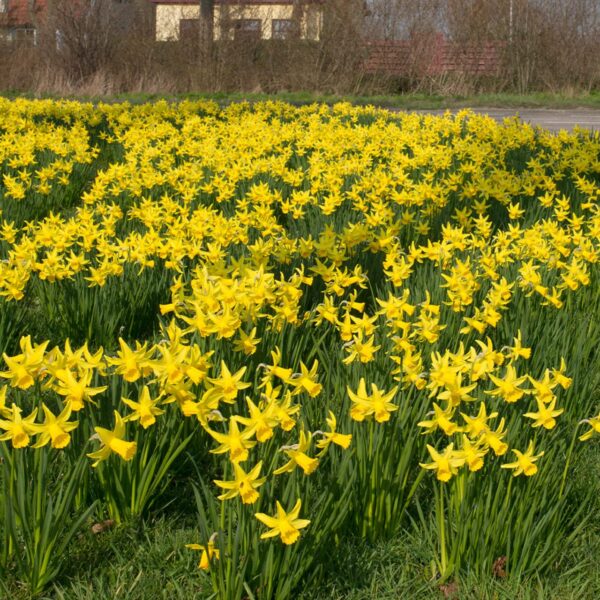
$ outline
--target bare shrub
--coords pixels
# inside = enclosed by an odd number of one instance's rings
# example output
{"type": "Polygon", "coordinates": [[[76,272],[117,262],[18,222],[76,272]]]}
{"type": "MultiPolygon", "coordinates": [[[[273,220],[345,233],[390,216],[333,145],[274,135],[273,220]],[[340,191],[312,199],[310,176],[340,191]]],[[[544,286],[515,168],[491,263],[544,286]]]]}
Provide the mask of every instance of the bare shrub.
{"type": "Polygon", "coordinates": [[[545,90],[566,93],[591,91],[600,87],[600,2],[596,0],[328,0],[319,5],[323,19],[317,35],[307,35],[304,2],[294,3],[291,20],[272,14],[278,22],[275,26],[266,11],[269,5],[240,4],[238,0],[218,3],[209,38],[201,18],[211,1],[198,2],[196,18],[185,18],[178,41],[156,41],[152,4],[146,0],[52,0],[46,15],[34,15],[38,33],[22,42],[0,45],[0,88],[38,93],[108,95],[126,91],[178,93],[192,91],[312,91],[324,93],[377,93],[414,91],[447,95],[464,95],[487,91],[518,91],[545,90]],[[255,21],[268,30],[252,31],[255,21]]]}
{"type": "Polygon", "coordinates": [[[600,3],[594,0],[551,0],[547,6],[545,16],[537,24],[538,29],[535,33],[538,49],[537,70],[533,86],[553,91],[577,90],[590,91],[600,85],[600,3]]]}
{"type": "Polygon", "coordinates": [[[600,53],[600,3],[596,0],[452,0],[448,5],[449,36],[465,43],[483,44],[487,39],[503,43],[503,71],[497,76],[497,89],[511,89],[521,93],[537,90],[560,92],[571,89],[586,91],[597,88],[600,81],[599,65],[600,53]]]}

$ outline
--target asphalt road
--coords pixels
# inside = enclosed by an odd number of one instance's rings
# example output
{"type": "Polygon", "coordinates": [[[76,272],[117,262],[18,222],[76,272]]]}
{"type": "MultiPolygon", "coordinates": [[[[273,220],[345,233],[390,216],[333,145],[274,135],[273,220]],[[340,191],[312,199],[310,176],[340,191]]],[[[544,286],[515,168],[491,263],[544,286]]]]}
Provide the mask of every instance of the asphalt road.
{"type": "MultiPolygon", "coordinates": [[[[576,125],[591,130],[600,131],[600,110],[579,108],[571,109],[543,109],[517,108],[511,109],[483,108],[479,107],[471,109],[476,113],[487,114],[500,122],[505,118],[518,115],[521,120],[535,126],[540,126],[555,132],[562,130],[572,131],[576,125]]],[[[443,114],[447,111],[441,110],[429,110],[415,111],[432,114],[443,114]]],[[[453,113],[459,109],[452,109],[453,113]]]]}

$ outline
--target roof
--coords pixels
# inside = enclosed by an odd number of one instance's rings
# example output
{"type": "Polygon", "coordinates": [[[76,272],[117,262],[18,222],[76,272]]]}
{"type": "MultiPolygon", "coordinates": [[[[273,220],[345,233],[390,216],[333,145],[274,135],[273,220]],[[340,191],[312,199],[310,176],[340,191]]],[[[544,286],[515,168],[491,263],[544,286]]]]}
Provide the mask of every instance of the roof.
{"type": "Polygon", "coordinates": [[[367,56],[363,66],[367,73],[384,73],[389,75],[402,76],[412,73],[433,75],[452,72],[459,72],[482,75],[496,75],[501,66],[504,45],[500,42],[484,42],[480,44],[458,44],[448,40],[438,33],[438,35],[399,41],[371,40],[367,42],[367,56]]]}
{"type": "Polygon", "coordinates": [[[26,26],[30,26],[38,14],[43,12],[46,7],[46,0],[35,0],[33,3],[29,0],[12,0],[8,4],[8,9],[5,13],[0,13],[0,26],[21,27],[26,26]]]}

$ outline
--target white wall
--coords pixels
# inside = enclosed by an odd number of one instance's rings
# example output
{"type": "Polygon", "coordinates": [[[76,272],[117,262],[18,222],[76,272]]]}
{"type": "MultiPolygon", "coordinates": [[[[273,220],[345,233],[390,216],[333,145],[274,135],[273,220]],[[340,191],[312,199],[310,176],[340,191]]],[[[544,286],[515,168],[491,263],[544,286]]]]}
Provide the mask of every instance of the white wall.
{"type": "MultiPolygon", "coordinates": [[[[272,32],[272,19],[292,19],[294,7],[290,5],[270,5],[232,5],[215,7],[215,15],[214,38],[219,39],[233,38],[233,31],[222,30],[221,23],[228,18],[233,19],[262,19],[262,39],[270,39],[272,32]]],[[[165,5],[157,4],[156,9],[156,41],[179,41],[179,24],[181,19],[199,19],[199,5],[165,5]]],[[[322,8],[317,5],[309,5],[303,8],[303,13],[300,23],[301,37],[305,39],[319,40],[322,28],[322,8]]]]}

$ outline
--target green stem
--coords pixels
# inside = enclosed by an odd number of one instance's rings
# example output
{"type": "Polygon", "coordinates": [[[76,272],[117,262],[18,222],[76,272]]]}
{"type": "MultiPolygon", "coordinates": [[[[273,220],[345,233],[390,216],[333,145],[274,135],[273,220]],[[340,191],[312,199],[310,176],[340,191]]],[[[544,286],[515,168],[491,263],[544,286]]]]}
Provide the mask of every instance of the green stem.
{"type": "Polygon", "coordinates": [[[440,537],[440,574],[443,581],[446,577],[447,561],[446,536],[444,506],[444,497],[443,482],[438,484],[439,493],[438,510],[438,525],[440,537]]]}
{"type": "Polygon", "coordinates": [[[402,507],[401,514],[404,514],[410,503],[421,481],[426,473],[425,469],[420,469],[420,470],[410,490],[402,507]]]}
{"type": "Polygon", "coordinates": [[[367,527],[369,536],[373,536],[373,530],[375,519],[375,514],[374,516],[377,493],[376,487],[377,475],[377,470],[379,466],[373,459],[373,446],[374,430],[375,424],[372,420],[369,425],[369,464],[371,465],[370,484],[370,490],[368,510],[368,522],[367,527]]]}

